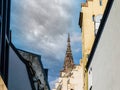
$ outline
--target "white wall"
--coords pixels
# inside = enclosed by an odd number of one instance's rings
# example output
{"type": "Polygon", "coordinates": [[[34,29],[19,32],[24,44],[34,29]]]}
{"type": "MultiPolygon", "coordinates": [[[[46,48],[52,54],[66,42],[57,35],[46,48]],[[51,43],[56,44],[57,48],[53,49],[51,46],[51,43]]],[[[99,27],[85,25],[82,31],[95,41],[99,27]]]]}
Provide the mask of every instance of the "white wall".
{"type": "Polygon", "coordinates": [[[120,90],[120,0],[114,0],[114,2],[108,18],[106,23],[102,34],[96,50],[92,60],[92,62],[90,66],[91,68],[92,66],[92,71],[93,77],[92,82],[93,80],[93,86],[92,90],[120,90]]]}
{"type": "Polygon", "coordinates": [[[90,67],[88,71],[89,78],[88,79],[88,90],[90,90],[91,87],[92,89],[93,83],[92,85],[93,80],[92,82],[93,77],[92,72],[92,67],[90,67]]]}

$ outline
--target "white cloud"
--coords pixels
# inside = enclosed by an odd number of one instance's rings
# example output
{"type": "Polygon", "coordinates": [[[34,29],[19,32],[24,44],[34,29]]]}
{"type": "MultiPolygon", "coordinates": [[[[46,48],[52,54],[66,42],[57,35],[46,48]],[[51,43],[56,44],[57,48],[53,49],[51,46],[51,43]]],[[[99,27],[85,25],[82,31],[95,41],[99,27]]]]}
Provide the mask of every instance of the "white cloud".
{"type": "MultiPolygon", "coordinates": [[[[50,52],[55,56],[57,56],[56,53],[58,50],[60,54],[61,53],[65,50],[66,39],[66,34],[67,30],[71,28],[72,20],[73,9],[72,6],[73,4],[69,1],[74,1],[72,0],[34,0],[30,0],[32,1],[26,0],[21,0],[19,4],[18,3],[16,0],[13,0],[12,9],[13,11],[11,15],[12,17],[12,23],[11,27],[13,30],[13,34],[15,31],[18,35],[14,34],[13,38],[16,37],[15,40],[20,40],[22,43],[24,38],[24,44],[29,44],[28,46],[34,45],[35,43],[35,51],[39,50],[43,50],[45,52],[50,52]],[[18,36],[20,37],[22,38],[18,38],[18,36]],[[15,10],[13,9],[16,8],[15,10]],[[19,31],[19,34],[18,33],[19,31]]],[[[32,49],[34,50],[33,47],[32,49]]]]}
{"type": "Polygon", "coordinates": [[[51,88],[55,88],[55,83],[59,82],[58,81],[58,78],[56,78],[56,79],[50,82],[50,84],[51,88]]]}
{"type": "MultiPolygon", "coordinates": [[[[40,53],[42,56],[42,60],[45,66],[49,68],[50,72],[49,75],[53,77],[59,75],[59,72],[63,65],[63,62],[65,54],[67,39],[67,34],[68,30],[70,30],[74,28],[72,24],[74,22],[72,18],[73,18],[75,14],[75,10],[77,6],[76,4],[79,0],[76,1],[72,0],[19,0],[21,1],[16,0],[12,0],[12,4],[11,23],[11,28],[13,32],[13,41],[15,45],[19,48],[19,47],[24,49],[38,53],[40,53]]],[[[80,41],[80,37],[79,34],[75,33],[74,32],[71,38],[72,39],[71,41],[75,43],[80,41]]],[[[53,78],[50,80],[54,80],[53,78]]]]}
{"type": "Polygon", "coordinates": [[[72,34],[71,43],[72,41],[74,45],[75,42],[79,42],[83,39],[80,38],[82,38],[80,33],[76,32],[73,32],[72,34]]]}

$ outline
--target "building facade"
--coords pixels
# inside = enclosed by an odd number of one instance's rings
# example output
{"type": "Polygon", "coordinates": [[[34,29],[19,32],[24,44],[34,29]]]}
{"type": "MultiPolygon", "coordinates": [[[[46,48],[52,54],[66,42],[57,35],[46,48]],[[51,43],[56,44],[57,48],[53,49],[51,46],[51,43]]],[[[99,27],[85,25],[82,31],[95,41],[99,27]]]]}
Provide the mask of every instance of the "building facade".
{"type": "Polygon", "coordinates": [[[8,78],[8,90],[25,90],[23,89],[28,90],[35,90],[35,88],[32,82],[32,78],[31,78],[33,74],[31,73],[34,71],[30,70],[29,66],[29,62],[27,62],[22,58],[24,57],[21,57],[16,48],[12,45],[8,48],[10,48],[9,51],[9,64],[8,73],[9,71],[8,78]]]}
{"type": "Polygon", "coordinates": [[[16,49],[14,45],[11,43],[10,42],[9,57],[9,67],[8,72],[9,70],[8,79],[8,89],[11,90],[25,90],[23,89],[28,90],[50,90],[49,85],[47,79],[47,72],[45,74],[45,70],[46,71],[48,71],[44,69],[42,65],[40,56],[37,55],[32,53],[21,50],[16,49]]]}
{"type": "Polygon", "coordinates": [[[97,34],[98,34],[98,29],[101,22],[102,17],[106,6],[108,0],[86,0],[86,2],[81,5],[82,9],[80,13],[80,17],[79,24],[81,28],[82,36],[82,59],[80,61],[80,66],[81,64],[83,71],[82,69],[83,73],[82,71],[83,80],[82,78],[83,82],[83,90],[88,90],[88,73],[86,69],[86,65],[88,61],[89,56],[93,45],[93,43],[97,34]]]}
{"type": "Polygon", "coordinates": [[[87,71],[92,72],[92,75],[90,73],[89,75],[90,78],[92,76],[92,86],[91,84],[92,90],[119,90],[120,88],[120,84],[119,86],[120,80],[120,72],[119,67],[120,69],[120,63],[119,59],[120,49],[119,50],[120,43],[119,39],[120,35],[120,25],[119,27],[120,19],[120,11],[119,13],[120,5],[120,1],[118,0],[108,0],[108,3],[102,20],[98,31],[100,34],[96,36],[95,42],[93,46],[92,53],[91,52],[90,57],[86,67],[89,70],[87,71]],[[90,68],[92,68],[92,70],[90,71],[90,68]]]}
{"type": "Polygon", "coordinates": [[[82,90],[82,87],[83,83],[81,79],[83,78],[81,78],[82,76],[81,77],[82,73],[81,75],[82,70],[80,65],[75,65],[74,62],[71,49],[70,41],[70,37],[68,34],[68,43],[66,53],[64,63],[64,67],[62,71],[61,69],[60,76],[57,83],[55,84],[55,88],[52,90],[82,90]]]}
{"type": "MultiPolygon", "coordinates": [[[[52,90],[88,90],[88,73],[86,69],[86,65],[88,61],[88,58],[92,48],[93,44],[94,41],[98,31],[99,25],[100,25],[103,14],[108,0],[87,0],[85,4],[84,2],[82,5],[82,10],[80,14],[80,17],[79,24],[81,28],[82,36],[82,59],[80,60],[80,64],[78,65],[74,65],[74,68],[71,68],[71,72],[70,70],[69,72],[71,76],[66,76],[68,75],[65,68],[70,66],[65,66],[68,65],[72,66],[72,65],[68,63],[64,63],[64,69],[61,73],[58,83],[56,83],[55,87],[56,88],[52,90]],[[62,89],[63,88],[65,89],[62,89]]],[[[66,58],[65,56],[65,61],[67,61],[66,58]]],[[[69,46],[69,45],[68,45],[67,50],[69,46]]],[[[67,43],[69,44],[69,42],[67,43]]]]}
{"type": "Polygon", "coordinates": [[[8,51],[9,49],[9,43],[10,37],[10,33],[9,29],[10,25],[9,22],[10,24],[10,0],[0,0],[0,76],[1,74],[0,79],[0,88],[1,90],[5,90],[7,89],[6,86],[8,86],[8,82],[7,84],[8,80],[8,65],[9,59],[8,61],[9,55],[8,51]]]}

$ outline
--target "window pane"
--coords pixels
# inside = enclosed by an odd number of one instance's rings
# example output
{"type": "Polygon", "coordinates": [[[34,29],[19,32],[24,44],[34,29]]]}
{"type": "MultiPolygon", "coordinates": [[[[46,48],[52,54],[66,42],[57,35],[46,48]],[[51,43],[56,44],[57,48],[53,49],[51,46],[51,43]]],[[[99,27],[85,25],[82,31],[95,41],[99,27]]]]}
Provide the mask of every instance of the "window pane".
{"type": "Polygon", "coordinates": [[[100,0],[100,6],[102,6],[102,0],[100,0]]]}

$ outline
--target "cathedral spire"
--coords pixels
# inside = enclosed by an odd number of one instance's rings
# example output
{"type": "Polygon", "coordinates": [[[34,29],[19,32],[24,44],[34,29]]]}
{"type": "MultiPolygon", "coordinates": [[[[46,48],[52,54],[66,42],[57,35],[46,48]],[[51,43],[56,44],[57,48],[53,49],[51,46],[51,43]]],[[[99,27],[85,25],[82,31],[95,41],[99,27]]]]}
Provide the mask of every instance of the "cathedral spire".
{"type": "Polygon", "coordinates": [[[74,62],[71,49],[70,40],[70,34],[68,33],[67,47],[65,58],[64,63],[64,71],[67,72],[71,71],[72,70],[74,66],[74,62]]]}

